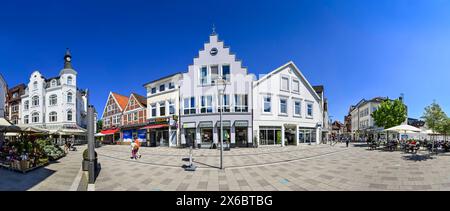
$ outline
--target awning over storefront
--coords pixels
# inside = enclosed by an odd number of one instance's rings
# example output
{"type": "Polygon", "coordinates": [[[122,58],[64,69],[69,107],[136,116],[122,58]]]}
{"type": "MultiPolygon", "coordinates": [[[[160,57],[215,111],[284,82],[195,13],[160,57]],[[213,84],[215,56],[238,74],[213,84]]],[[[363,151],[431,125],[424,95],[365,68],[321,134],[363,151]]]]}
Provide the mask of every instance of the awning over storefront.
{"type": "Polygon", "coordinates": [[[105,130],[101,131],[102,134],[107,135],[112,135],[118,132],[120,130],[118,129],[111,129],[109,130],[105,130]]]}
{"type": "Polygon", "coordinates": [[[145,129],[156,129],[160,128],[169,127],[169,124],[153,124],[155,125],[150,125],[139,129],[142,129],[140,130],[145,129]]]}
{"type": "Polygon", "coordinates": [[[194,122],[186,122],[188,123],[183,123],[182,127],[185,128],[196,128],[196,123],[194,122]]]}
{"type": "Polygon", "coordinates": [[[208,121],[206,122],[200,122],[198,126],[200,127],[198,128],[212,128],[213,126],[213,122],[212,121],[208,121]]]}
{"type": "Polygon", "coordinates": [[[237,127],[248,127],[249,124],[248,121],[244,120],[246,121],[238,120],[236,122],[235,120],[234,126],[237,127]]]}
{"type": "MultiPolygon", "coordinates": [[[[223,127],[231,127],[231,121],[222,121],[223,123],[223,127]]],[[[217,123],[217,127],[221,127],[221,124],[219,120],[217,123]]]]}

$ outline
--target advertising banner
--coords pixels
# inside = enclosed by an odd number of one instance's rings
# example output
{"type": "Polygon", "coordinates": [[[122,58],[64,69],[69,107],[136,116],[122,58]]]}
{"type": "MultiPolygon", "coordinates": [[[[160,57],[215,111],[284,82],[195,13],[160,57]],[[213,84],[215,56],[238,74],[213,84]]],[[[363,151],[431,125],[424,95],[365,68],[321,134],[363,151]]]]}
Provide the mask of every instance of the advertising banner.
{"type": "Polygon", "coordinates": [[[124,130],[123,133],[123,138],[124,142],[131,142],[133,137],[133,131],[131,130],[124,130]]]}
{"type": "Polygon", "coordinates": [[[138,130],[137,134],[138,132],[138,135],[137,136],[140,142],[146,142],[146,131],[145,129],[143,130],[138,130]]]}

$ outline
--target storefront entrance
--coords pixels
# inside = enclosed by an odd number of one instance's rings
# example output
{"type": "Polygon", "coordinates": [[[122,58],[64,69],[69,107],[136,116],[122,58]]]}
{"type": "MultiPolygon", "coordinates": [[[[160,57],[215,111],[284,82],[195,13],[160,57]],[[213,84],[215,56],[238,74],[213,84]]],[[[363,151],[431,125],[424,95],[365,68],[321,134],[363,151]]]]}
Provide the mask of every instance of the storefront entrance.
{"type": "Polygon", "coordinates": [[[312,143],[316,143],[316,129],[309,129],[301,128],[299,131],[299,142],[302,143],[306,143],[310,144],[312,143]]]}
{"type": "Polygon", "coordinates": [[[294,125],[288,125],[290,126],[285,126],[285,145],[297,145],[296,136],[296,126],[294,125]]]}
{"type": "Polygon", "coordinates": [[[154,147],[164,146],[168,147],[169,145],[169,131],[167,130],[163,130],[160,129],[156,130],[152,130],[150,133],[150,138],[151,146],[154,147]]]}
{"type": "Polygon", "coordinates": [[[213,140],[213,128],[202,128],[200,129],[201,141],[201,148],[210,148],[212,146],[213,140]]]}
{"type": "Polygon", "coordinates": [[[236,146],[239,147],[248,147],[248,128],[244,127],[237,127],[236,129],[235,127],[236,141],[236,146]]]}
{"type": "Polygon", "coordinates": [[[184,136],[185,134],[186,147],[191,147],[191,146],[195,148],[196,130],[195,128],[188,128],[190,129],[185,129],[185,132],[184,136]]]}
{"type": "Polygon", "coordinates": [[[272,145],[281,144],[281,128],[260,128],[260,145],[272,145]]]}

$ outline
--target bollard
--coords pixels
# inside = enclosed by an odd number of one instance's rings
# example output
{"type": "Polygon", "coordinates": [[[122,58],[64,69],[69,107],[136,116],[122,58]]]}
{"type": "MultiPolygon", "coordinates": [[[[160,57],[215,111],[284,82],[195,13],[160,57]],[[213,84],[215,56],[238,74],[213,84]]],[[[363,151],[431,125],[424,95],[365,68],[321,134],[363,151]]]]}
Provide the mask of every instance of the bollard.
{"type": "Polygon", "coordinates": [[[189,155],[189,162],[188,166],[185,167],[185,171],[195,171],[197,167],[193,164],[192,159],[193,161],[192,156],[193,152],[192,147],[192,145],[190,148],[189,155]]]}

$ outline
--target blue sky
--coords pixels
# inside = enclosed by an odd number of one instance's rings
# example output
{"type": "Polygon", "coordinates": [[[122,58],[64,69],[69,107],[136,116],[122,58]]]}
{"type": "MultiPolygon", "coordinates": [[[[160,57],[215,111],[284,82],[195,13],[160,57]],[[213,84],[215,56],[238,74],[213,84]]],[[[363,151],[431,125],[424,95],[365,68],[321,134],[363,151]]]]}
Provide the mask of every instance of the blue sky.
{"type": "Polygon", "coordinates": [[[10,86],[27,82],[30,75],[34,70],[39,70],[47,77],[56,76],[64,64],[62,58],[67,46],[72,50],[74,68],[79,72],[78,86],[91,89],[92,102],[101,112],[110,90],[126,95],[133,91],[145,95],[144,83],[175,72],[185,71],[211,32],[211,25],[215,24],[220,37],[244,63],[253,74],[264,74],[291,60],[295,62],[313,85],[324,84],[332,119],[342,120],[351,104],[356,104],[360,99],[381,96],[397,97],[403,92],[411,117],[421,117],[424,108],[435,99],[450,116],[450,0],[347,0],[325,1],[314,0],[270,1],[239,1],[235,0],[221,1],[185,1],[181,0],[161,1],[44,1],[12,1],[0,0],[0,71],[10,86]]]}

